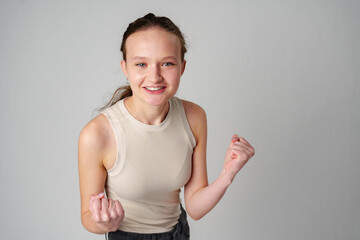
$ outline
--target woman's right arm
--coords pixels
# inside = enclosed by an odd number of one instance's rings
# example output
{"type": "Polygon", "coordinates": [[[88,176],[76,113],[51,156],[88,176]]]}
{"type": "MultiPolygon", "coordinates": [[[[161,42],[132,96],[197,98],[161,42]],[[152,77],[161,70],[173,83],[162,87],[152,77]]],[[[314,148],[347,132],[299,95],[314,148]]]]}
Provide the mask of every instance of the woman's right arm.
{"type": "Polygon", "coordinates": [[[124,211],[119,201],[105,198],[103,196],[107,174],[104,163],[108,162],[112,156],[111,153],[116,152],[116,147],[114,139],[114,136],[109,123],[104,115],[100,114],[86,125],[82,130],[79,137],[78,154],[78,161],[81,203],[81,220],[83,225],[88,231],[99,234],[103,234],[112,231],[116,231],[119,227],[124,217],[124,211]]]}

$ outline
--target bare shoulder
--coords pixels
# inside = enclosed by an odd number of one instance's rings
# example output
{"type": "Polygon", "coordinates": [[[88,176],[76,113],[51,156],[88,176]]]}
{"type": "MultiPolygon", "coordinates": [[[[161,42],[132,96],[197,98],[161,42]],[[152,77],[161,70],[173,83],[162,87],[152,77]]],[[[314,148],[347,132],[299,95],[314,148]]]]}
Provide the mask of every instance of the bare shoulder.
{"type": "Polygon", "coordinates": [[[205,110],[200,106],[192,102],[184,100],[181,100],[184,107],[185,113],[190,126],[195,138],[197,138],[201,135],[203,135],[204,131],[206,132],[207,123],[206,114],[205,110]]]}
{"type": "Polygon", "coordinates": [[[194,115],[198,117],[201,115],[205,116],[206,114],[203,108],[200,106],[190,101],[185,100],[181,99],[183,105],[187,116],[189,115],[189,117],[193,116],[194,115]]]}
{"type": "Polygon", "coordinates": [[[112,152],[115,145],[115,141],[114,134],[111,127],[110,123],[107,118],[104,114],[100,114],[97,116],[84,126],[80,133],[79,140],[79,154],[86,151],[86,155],[91,155],[95,157],[94,159],[97,159],[103,161],[108,159],[108,154],[112,152]]]}
{"type": "Polygon", "coordinates": [[[82,141],[86,142],[88,144],[102,144],[100,145],[106,144],[107,138],[108,140],[109,131],[111,127],[110,124],[106,118],[106,116],[102,114],[100,114],[94,118],[88,123],[87,123],[81,131],[79,139],[82,141]]]}

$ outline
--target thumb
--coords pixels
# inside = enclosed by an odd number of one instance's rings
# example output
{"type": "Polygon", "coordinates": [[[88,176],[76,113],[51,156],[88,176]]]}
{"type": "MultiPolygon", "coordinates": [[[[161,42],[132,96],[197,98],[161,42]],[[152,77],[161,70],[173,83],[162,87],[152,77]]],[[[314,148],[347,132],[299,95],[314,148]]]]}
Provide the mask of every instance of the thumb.
{"type": "MultiPolygon", "coordinates": [[[[229,149],[233,149],[232,148],[235,142],[240,141],[240,139],[238,135],[236,134],[234,134],[231,139],[231,143],[230,144],[229,149]]],[[[232,150],[230,155],[231,157],[231,159],[235,159],[237,156],[232,150]]]]}
{"type": "Polygon", "coordinates": [[[236,134],[235,133],[232,137],[231,141],[232,143],[236,142],[240,140],[239,136],[236,134]]]}

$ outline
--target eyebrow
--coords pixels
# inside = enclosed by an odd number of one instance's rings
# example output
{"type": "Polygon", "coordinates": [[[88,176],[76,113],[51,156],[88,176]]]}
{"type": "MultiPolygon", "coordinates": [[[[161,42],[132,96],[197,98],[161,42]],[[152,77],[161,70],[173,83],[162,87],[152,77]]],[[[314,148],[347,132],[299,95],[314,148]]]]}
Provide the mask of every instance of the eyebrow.
{"type": "MultiPolygon", "coordinates": [[[[148,59],[145,57],[139,56],[135,56],[130,59],[135,60],[144,60],[148,59]]],[[[176,60],[178,59],[174,56],[168,56],[164,57],[161,59],[162,61],[168,59],[176,60]]]]}
{"type": "Polygon", "coordinates": [[[136,56],[135,56],[130,59],[135,60],[141,60],[146,59],[146,57],[136,56]]]}

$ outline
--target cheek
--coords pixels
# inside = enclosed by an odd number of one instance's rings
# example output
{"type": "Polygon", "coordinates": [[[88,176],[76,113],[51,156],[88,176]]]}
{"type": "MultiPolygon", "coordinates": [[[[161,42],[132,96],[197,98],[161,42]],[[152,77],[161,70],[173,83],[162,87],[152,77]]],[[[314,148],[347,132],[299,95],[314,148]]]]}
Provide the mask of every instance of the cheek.
{"type": "Polygon", "coordinates": [[[180,81],[181,73],[180,71],[176,69],[176,70],[174,69],[170,71],[164,73],[164,78],[165,76],[168,80],[169,78],[169,81],[175,82],[179,82],[180,81]]]}
{"type": "Polygon", "coordinates": [[[128,74],[129,78],[134,79],[134,80],[139,79],[145,76],[146,75],[145,71],[129,71],[128,74]]]}

